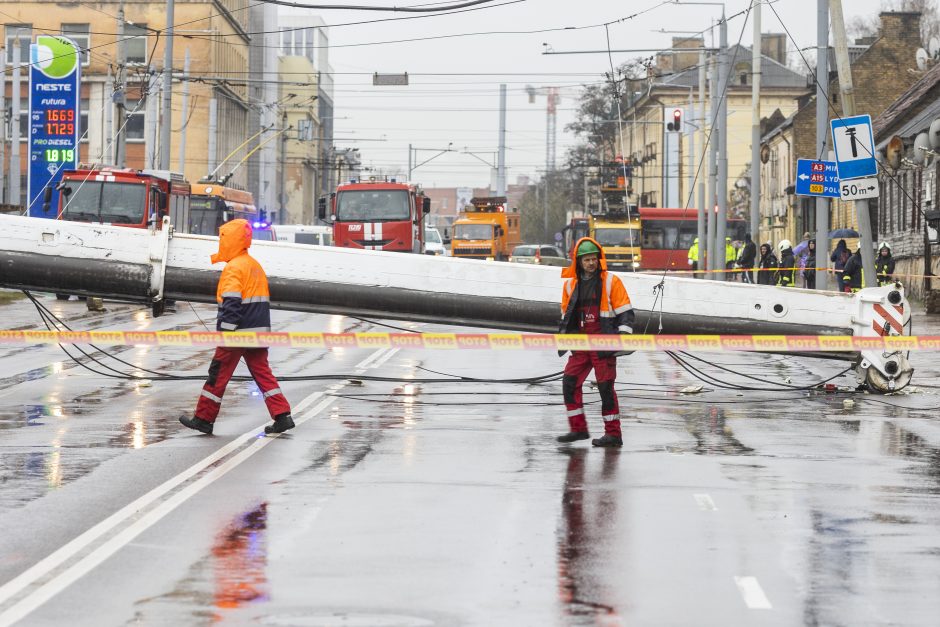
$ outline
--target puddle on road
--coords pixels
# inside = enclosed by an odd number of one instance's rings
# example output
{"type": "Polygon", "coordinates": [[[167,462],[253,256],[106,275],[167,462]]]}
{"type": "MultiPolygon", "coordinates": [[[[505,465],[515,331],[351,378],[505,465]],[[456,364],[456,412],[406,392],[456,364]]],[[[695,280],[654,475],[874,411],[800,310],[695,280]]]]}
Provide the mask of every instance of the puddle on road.
{"type": "Polygon", "coordinates": [[[609,593],[599,567],[610,560],[605,551],[613,545],[613,530],[618,523],[616,512],[618,495],[611,480],[620,466],[620,450],[605,449],[600,477],[590,477],[586,485],[588,450],[581,448],[565,448],[560,451],[568,456],[562,500],[562,519],[557,535],[557,559],[558,593],[564,614],[576,622],[568,624],[602,624],[607,620],[617,620],[618,612],[611,600],[618,597],[609,593]]]}

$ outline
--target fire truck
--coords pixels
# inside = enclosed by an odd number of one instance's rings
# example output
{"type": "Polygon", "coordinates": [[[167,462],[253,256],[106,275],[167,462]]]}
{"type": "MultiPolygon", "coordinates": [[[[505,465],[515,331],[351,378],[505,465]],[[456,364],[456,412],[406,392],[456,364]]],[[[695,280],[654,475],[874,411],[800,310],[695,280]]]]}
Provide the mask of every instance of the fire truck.
{"type": "Polygon", "coordinates": [[[339,185],[334,193],[319,199],[318,218],[333,225],[333,246],[375,250],[408,252],[421,254],[425,252],[424,236],[425,218],[430,212],[430,200],[418,186],[389,179],[378,180],[375,176],[366,181],[355,180],[339,185]]]}
{"type": "Polygon", "coordinates": [[[162,219],[167,215],[170,219],[170,223],[177,232],[189,233],[191,187],[182,174],[168,171],[107,168],[83,168],[65,171],[58,186],[60,191],[57,218],[64,220],[107,224],[137,228],[162,228],[162,219]]]}
{"type": "Polygon", "coordinates": [[[520,214],[516,212],[506,212],[507,197],[483,197],[472,199],[453,225],[452,248],[452,256],[457,257],[507,261],[515,246],[521,244],[520,214]]]}
{"type": "Polygon", "coordinates": [[[608,268],[616,271],[635,270],[641,268],[641,224],[637,205],[628,201],[633,192],[630,178],[633,168],[619,157],[615,161],[606,165],[601,171],[601,203],[600,210],[591,214],[589,221],[589,234],[604,247],[608,268]]]}

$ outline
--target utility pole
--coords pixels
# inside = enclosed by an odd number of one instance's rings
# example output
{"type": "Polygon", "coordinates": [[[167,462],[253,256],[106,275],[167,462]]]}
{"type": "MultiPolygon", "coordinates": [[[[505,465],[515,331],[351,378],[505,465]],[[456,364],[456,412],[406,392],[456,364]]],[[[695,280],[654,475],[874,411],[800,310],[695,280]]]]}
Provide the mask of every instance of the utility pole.
{"type": "Polygon", "coordinates": [[[188,46],[185,52],[184,69],[182,91],[182,109],[180,119],[181,123],[179,149],[178,171],[185,174],[186,138],[188,116],[187,114],[189,91],[189,83],[187,79],[189,75],[191,57],[188,46]]]}
{"type": "MultiPolygon", "coordinates": [[[[718,150],[718,179],[717,183],[718,199],[718,214],[716,218],[716,255],[717,269],[725,270],[726,247],[725,243],[727,219],[728,183],[728,149],[727,94],[730,77],[727,25],[723,11],[719,31],[720,44],[719,93],[719,111],[717,117],[719,121],[718,150]]],[[[723,279],[728,276],[723,273],[719,277],[723,279]]]]}
{"type": "Polygon", "coordinates": [[[408,149],[408,159],[407,182],[410,183],[411,181],[413,166],[413,162],[412,157],[413,151],[412,144],[409,144],[408,149]]]}
{"type": "MultiPolygon", "coordinates": [[[[841,0],[830,0],[830,15],[838,74],[842,99],[842,112],[845,117],[854,116],[856,112],[854,94],[854,88],[848,54],[847,42],[841,0]]],[[[875,266],[872,229],[869,211],[869,204],[867,200],[855,200],[855,208],[857,217],[864,277],[864,287],[877,287],[877,278],[875,272],[875,266]]]]}
{"type": "Polygon", "coordinates": [[[16,205],[21,205],[20,178],[20,120],[21,80],[21,56],[20,29],[16,29],[14,33],[13,46],[13,63],[11,103],[12,112],[11,127],[10,171],[9,194],[9,204],[16,205]]]}
{"type": "Polygon", "coordinates": [[[208,144],[207,149],[208,171],[212,172],[219,166],[218,162],[217,145],[217,100],[214,95],[209,101],[208,122],[208,144]]]}
{"type": "Polygon", "coordinates": [[[751,164],[750,209],[750,231],[753,239],[759,240],[761,182],[760,177],[760,142],[761,138],[760,127],[761,114],[760,109],[760,93],[762,52],[761,47],[761,0],[753,0],[751,6],[753,25],[752,74],[752,131],[751,164]]]}
{"type": "MultiPolygon", "coordinates": [[[[717,167],[718,153],[718,143],[716,135],[719,111],[718,106],[718,97],[719,73],[718,66],[721,58],[713,54],[710,66],[710,102],[711,116],[708,171],[709,171],[709,183],[706,208],[707,214],[707,270],[714,271],[717,267],[717,250],[715,245],[717,228],[717,215],[715,209],[717,202],[717,187],[718,171],[717,167]]],[[[706,278],[715,279],[714,273],[710,272],[706,278]]]]}
{"type": "Polygon", "coordinates": [[[507,97],[506,84],[501,84],[499,92],[500,93],[499,142],[497,162],[497,185],[496,196],[504,196],[506,193],[506,169],[505,165],[506,137],[506,107],[507,97]]]}
{"type": "MultiPolygon", "coordinates": [[[[285,219],[286,174],[285,170],[286,166],[286,146],[288,138],[286,130],[280,139],[280,159],[278,191],[278,205],[279,207],[278,218],[282,223],[285,219]]],[[[287,129],[288,118],[286,108],[282,113],[282,129],[287,129]]],[[[269,216],[269,221],[274,222],[274,220],[269,216]]]]}
{"type": "Polygon", "coordinates": [[[171,130],[171,124],[172,112],[171,108],[172,94],[173,49],[174,37],[174,10],[175,0],[166,0],[166,25],[164,35],[165,49],[163,75],[162,104],[159,149],[159,170],[170,170],[171,130]]]}
{"type": "MultiPolygon", "coordinates": [[[[0,71],[0,204],[5,203],[5,187],[4,183],[5,175],[6,120],[5,77],[5,71],[0,71]]],[[[0,54],[2,54],[4,62],[6,58],[6,50],[0,47],[0,54]]]]}
{"type": "MultiPolygon", "coordinates": [[[[828,56],[829,18],[829,0],[817,0],[816,104],[816,136],[817,158],[826,159],[826,152],[828,132],[828,95],[829,79],[828,56]]],[[[815,201],[816,217],[816,268],[826,268],[829,258],[829,198],[817,197],[815,201]]],[[[827,290],[829,277],[826,269],[816,269],[815,274],[815,285],[817,290],[827,290]]]]}
{"type": "Polygon", "coordinates": [[[149,66],[147,74],[146,109],[145,120],[145,144],[146,148],[145,163],[147,169],[159,169],[158,131],[157,127],[159,110],[158,106],[159,100],[156,93],[158,82],[157,76],[152,66],[149,66]]]}
{"type": "Polygon", "coordinates": [[[125,25],[124,4],[123,0],[120,4],[117,16],[117,72],[112,96],[116,109],[116,120],[117,132],[115,138],[115,153],[114,164],[119,168],[126,168],[126,124],[127,120],[126,111],[126,44],[124,40],[125,25]]]}
{"type": "MultiPolygon", "coordinates": [[[[702,50],[699,55],[698,81],[699,85],[699,123],[700,127],[697,132],[701,133],[701,149],[695,157],[703,164],[706,157],[706,110],[705,106],[706,94],[706,53],[702,50]]],[[[699,257],[698,268],[701,272],[705,270],[704,263],[707,247],[705,226],[706,214],[706,176],[699,177],[698,190],[697,232],[699,257]]],[[[708,275],[699,274],[700,277],[708,275]]]]}

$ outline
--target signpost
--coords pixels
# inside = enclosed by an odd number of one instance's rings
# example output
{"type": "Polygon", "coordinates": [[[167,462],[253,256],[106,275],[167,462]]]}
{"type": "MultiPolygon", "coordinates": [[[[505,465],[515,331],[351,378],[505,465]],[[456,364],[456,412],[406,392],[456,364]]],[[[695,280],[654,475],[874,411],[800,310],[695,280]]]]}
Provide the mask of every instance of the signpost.
{"type": "Polygon", "coordinates": [[[835,162],[804,159],[798,159],[797,166],[796,195],[806,196],[840,198],[839,185],[839,177],[837,173],[837,166],[835,162]]]}
{"type": "Polygon", "coordinates": [[[839,183],[839,188],[842,200],[859,200],[879,197],[879,186],[877,177],[866,177],[868,178],[852,179],[839,183]]]}
{"type": "Polygon", "coordinates": [[[57,218],[58,192],[55,188],[63,170],[77,168],[79,156],[80,119],[80,58],[77,45],[66,37],[39,35],[30,47],[29,113],[28,214],[34,217],[57,218]],[[46,188],[52,189],[50,202],[45,206],[44,197],[46,188]]]}
{"type": "Polygon", "coordinates": [[[839,177],[842,180],[873,176],[877,176],[877,164],[875,156],[871,117],[867,115],[855,116],[832,120],[830,124],[839,177]]]}

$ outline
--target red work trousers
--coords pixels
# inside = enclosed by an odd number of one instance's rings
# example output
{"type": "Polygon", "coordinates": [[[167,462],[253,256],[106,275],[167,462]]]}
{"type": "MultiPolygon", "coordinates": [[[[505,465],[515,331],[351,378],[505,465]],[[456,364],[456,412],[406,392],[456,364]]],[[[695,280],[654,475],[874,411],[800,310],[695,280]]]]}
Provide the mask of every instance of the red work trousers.
{"type": "Polygon", "coordinates": [[[218,415],[225,390],[239,361],[243,356],[250,372],[262,393],[271,418],[290,412],[290,406],[282,392],[277,381],[268,363],[268,348],[233,348],[217,347],[209,368],[209,375],[198,401],[194,415],[212,424],[218,415]]]}
{"type": "Polygon", "coordinates": [[[571,432],[588,432],[587,424],[584,412],[582,386],[591,370],[594,370],[602,402],[602,412],[605,428],[605,434],[621,436],[619,404],[614,387],[616,372],[616,356],[600,357],[596,351],[576,351],[571,354],[565,367],[563,379],[563,394],[571,432]]]}

